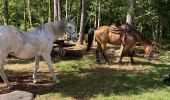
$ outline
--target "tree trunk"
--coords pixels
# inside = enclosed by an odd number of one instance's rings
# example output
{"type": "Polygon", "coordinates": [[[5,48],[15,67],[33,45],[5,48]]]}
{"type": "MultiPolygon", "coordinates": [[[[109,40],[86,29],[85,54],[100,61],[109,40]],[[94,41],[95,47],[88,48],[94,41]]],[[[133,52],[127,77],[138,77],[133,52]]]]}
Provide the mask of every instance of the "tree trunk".
{"type": "Polygon", "coordinates": [[[94,7],[95,11],[95,16],[94,27],[96,28],[98,25],[98,16],[97,18],[98,14],[98,9],[96,8],[98,8],[97,4],[98,6],[98,0],[96,0],[95,5],[95,9],[94,7]]]}
{"type": "Polygon", "coordinates": [[[32,20],[31,5],[31,2],[33,1],[29,0],[27,2],[27,9],[29,22],[30,27],[33,27],[32,20]]]}
{"type": "Polygon", "coordinates": [[[58,12],[58,20],[61,20],[61,0],[57,0],[58,12]]]}
{"type": "Polygon", "coordinates": [[[44,0],[42,0],[42,10],[43,8],[42,15],[42,23],[41,21],[42,25],[44,25],[46,16],[45,11],[46,11],[45,7],[46,9],[45,5],[46,5],[44,0]]]}
{"type": "Polygon", "coordinates": [[[4,25],[8,25],[8,0],[4,0],[4,16],[3,17],[4,25]]]}
{"type": "Polygon", "coordinates": [[[101,7],[100,2],[99,0],[98,7],[98,26],[97,24],[98,28],[100,26],[101,14],[101,7]]]}
{"type": "Polygon", "coordinates": [[[51,22],[51,0],[48,0],[48,22],[51,22]]]}
{"type": "Polygon", "coordinates": [[[79,0],[79,3],[77,7],[78,11],[76,24],[77,27],[77,32],[78,34],[78,30],[79,32],[81,31],[79,30],[78,29],[80,28],[79,24],[80,26],[80,17],[79,17],[81,12],[82,4],[82,0],[79,0]]]}
{"type": "Polygon", "coordinates": [[[24,22],[24,29],[26,32],[27,28],[26,22],[27,24],[26,19],[26,0],[23,0],[23,8],[24,12],[23,10],[24,22]]]}
{"type": "Polygon", "coordinates": [[[133,22],[132,22],[134,18],[135,9],[136,1],[137,0],[130,0],[130,8],[128,12],[127,11],[126,23],[130,24],[128,25],[133,25],[133,22]]]}
{"type": "Polygon", "coordinates": [[[57,20],[58,20],[58,0],[54,0],[54,21],[57,20]]]}
{"type": "Polygon", "coordinates": [[[80,34],[79,41],[81,45],[83,44],[84,36],[85,29],[85,25],[86,11],[86,0],[82,0],[81,4],[82,3],[81,17],[80,26],[80,34]]]}
{"type": "Polygon", "coordinates": [[[68,0],[66,0],[65,11],[66,15],[65,16],[66,19],[68,19],[68,0]]]}

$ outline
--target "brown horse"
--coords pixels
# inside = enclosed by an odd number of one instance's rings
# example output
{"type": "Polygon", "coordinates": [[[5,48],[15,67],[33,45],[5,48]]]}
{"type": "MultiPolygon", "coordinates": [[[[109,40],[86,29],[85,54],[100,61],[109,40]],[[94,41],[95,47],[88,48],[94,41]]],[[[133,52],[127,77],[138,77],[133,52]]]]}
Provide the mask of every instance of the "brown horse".
{"type": "MultiPolygon", "coordinates": [[[[97,42],[96,55],[96,61],[99,62],[99,53],[101,52],[105,60],[105,61],[109,63],[109,59],[108,61],[106,54],[105,56],[106,44],[108,43],[114,45],[120,45],[121,43],[121,32],[116,32],[110,31],[110,26],[103,26],[99,27],[95,30],[93,30],[89,31],[88,36],[88,41],[87,50],[88,52],[91,48],[94,37],[93,39],[94,35],[97,42]]],[[[132,48],[137,42],[144,46],[145,52],[145,54],[148,60],[152,60],[153,54],[152,55],[153,46],[152,42],[149,39],[145,38],[143,34],[132,27],[131,32],[126,35],[125,44],[122,50],[121,55],[119,62],[120,63],[122,63],[122,59],[127,53],[129,57],[130,55],[131,60],[131,64],[135,63],[134,62],[133,60],[134,52],[133,48],[132,48]]],[[[119,27],[119,29],[124,27],[124,25],[123,25],[119,27]]]]}

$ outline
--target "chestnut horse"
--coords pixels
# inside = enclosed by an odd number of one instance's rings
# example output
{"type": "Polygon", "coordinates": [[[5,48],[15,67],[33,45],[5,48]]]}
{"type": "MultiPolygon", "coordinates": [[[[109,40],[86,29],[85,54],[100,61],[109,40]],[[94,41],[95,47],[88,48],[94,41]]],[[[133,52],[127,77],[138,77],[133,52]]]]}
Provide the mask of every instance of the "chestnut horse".
{"type": "MultiPolygon", "coordinates": [[[[120,45],[121,43],[121,34],[123,34],[119,31],[112,31],[110,30],[110,26],[100,26],[102,27],[98,27],[95,31],[94,29],[90,31],[89,30],[88,37],[88,41],[87,50],[85,51],[89,51],[91,48],[94,37],[93,39],[94,35],[97,42],[96,55],[96,60],[99,64],[99,53],[101,52],[105,60],[105,61],[109,63],[109,60],[107,58],[106,53],[105,55],[106,45],[108,43],[114,45],[120,45]]],[[[145,54],[148,60],[152,60],[153,56],[152,52],[153,48],[153,45],[151,41],[145,37],[144,38],[144,34],[138,31],[132,27],[131,26],[131,30],[126,36],[125,43],[122,49],[121,56],[119,62],[120,63],[122,63],[122,60],[125,55],[128,54],[129,57],[130,55],[131,60],[131,64],[135,63],[134,62],[133,60],[134,52],[133,48],[132,48],[137,42],[144,46],[145,52],[145,54]]],[[[117,27],[120,29],[125,27],[125,25],[121,25],[123,26],[117,27]]]]}

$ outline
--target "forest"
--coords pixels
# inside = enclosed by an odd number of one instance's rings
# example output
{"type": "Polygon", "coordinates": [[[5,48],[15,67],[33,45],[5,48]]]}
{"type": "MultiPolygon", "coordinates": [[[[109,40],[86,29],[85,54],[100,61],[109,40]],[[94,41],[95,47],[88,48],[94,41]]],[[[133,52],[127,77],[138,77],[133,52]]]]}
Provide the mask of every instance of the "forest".
{"type": "MultiPolygon", "coordinates": [[[[1,0],[0,5],[0,24],[3,25],[7,24],[19,28],[17,29],[25,30],[29,30],[33,28],[55,20],[66,19],[74,19],[76,23],[77,28],[77,32],[83,34],[87,33],[87,30],[92,27],[96,27],[104,25],[112,25],[110,24],[115,23],[118,25],[124,24],[126,21],[126,16],[130,11],[132,8],[133,18],[133,26],[135,27],[142,32],[156,43],[157,50],[163,47],[160,45],[166,43],[170,36],[170,27],[169,29],[170,23],[170,1],[168,0],[1,0]],[[81,12],[85,13],[84,14],[83,28],[82,32],[80,26],[81,19],[81,12]],[[84,10],[82,11],[83,6],[84,10]]],[[[82,36],[80,35],[80,37],[84,37],[82,36]]]]}

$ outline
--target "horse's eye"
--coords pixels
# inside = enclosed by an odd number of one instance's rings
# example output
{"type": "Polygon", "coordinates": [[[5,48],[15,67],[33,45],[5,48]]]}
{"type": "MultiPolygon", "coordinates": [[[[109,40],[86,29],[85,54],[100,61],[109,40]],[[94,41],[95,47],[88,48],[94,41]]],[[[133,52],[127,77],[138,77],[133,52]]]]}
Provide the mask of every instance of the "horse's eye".
{"type": "Polygon", "coordinates": [[[67,27],[70,29],[71,29],[71,26],[67,27]]]}

